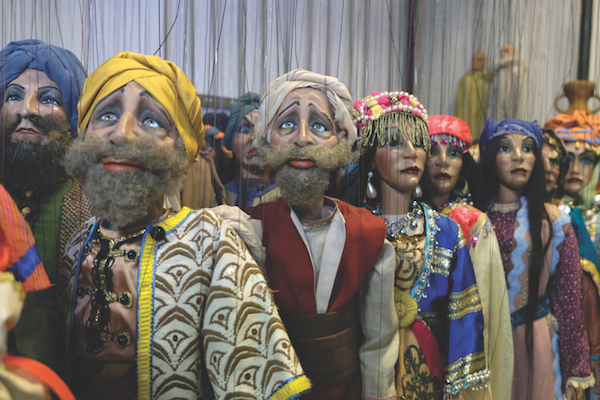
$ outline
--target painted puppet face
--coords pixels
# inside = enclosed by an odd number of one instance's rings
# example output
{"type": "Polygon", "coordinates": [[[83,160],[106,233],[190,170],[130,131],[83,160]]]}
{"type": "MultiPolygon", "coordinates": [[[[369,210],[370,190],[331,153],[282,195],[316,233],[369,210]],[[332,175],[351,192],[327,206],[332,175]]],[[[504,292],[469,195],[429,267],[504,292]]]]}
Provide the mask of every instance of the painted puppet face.
{"type": "Polygon", "coordinates": [[[434,135],[432,138],[432,146],[430,156],[428,162],[428,179],[434,195],[441,196],[450,193],[455,186],[459,178],[462,167],[462,149],[447,141],[442,141],[442,135],[434,135]]]}
{"type": "Polygon", "coordinates": [[[533,171],[535,160],[535,139],[516,133],[509,133],[501,137],[499,144],[499,149],[496,155],[496,173],[501,185],[513,191],[522,192],[525,188],[533,171]]]}
{"type": "Polygon", "coordinates": [[[570,141],[572,142],[565,142],[565,147],[571,159],[569,169],[563,181],[563,185],[567,194],[572,197],[574,197],[584,188],[589,184],[591,179],[596,160],[596,156],[591,150],[587,149],[583,143],[570,141]]]}

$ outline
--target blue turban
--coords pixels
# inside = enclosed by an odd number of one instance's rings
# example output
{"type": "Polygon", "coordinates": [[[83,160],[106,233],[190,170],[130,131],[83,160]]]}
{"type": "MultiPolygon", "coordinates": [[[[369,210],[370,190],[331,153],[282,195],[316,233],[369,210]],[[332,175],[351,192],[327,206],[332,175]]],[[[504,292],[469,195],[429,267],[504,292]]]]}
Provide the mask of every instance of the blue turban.
{"type": "Polygon", "coordinates": [[[543,145],[543,133],[537,121],[529,122],[517,119],[505,119],[498,122],[490,118],[488,118],[481,134],[479,142],[480,150],[480,155],[484,153],[486,144],[492,139],[499,136],[510,133],[516,133],[531,137],[535,140],[539,148],[541,149],[543,145]]]}
{"type": "Polygon", "coordinates": [[[77,135],[77,123],[78,117],[77,106],[84,83],[87,76],[83,66],[74,54],[68,50],[33,39],[10,42],[0,53],[0,108],[4,100],[4,93],[6,86],[20,75],[25,70],[29,68],[42,71],[53,81],[57,84],[62,93],[66,109],[70,118],[70,123],[73,134],[77,135]]]}
{"type": "Polygon", "coordinates": [[[234,135],[239,124],[243,117],[252,111],[259,109],[260,105],[261,95],[256,93],[248,92],[240,97],[231,109],[228,123],[225,131],[224,144],[228,150],[233,151],[233,145],[234,135]]]}

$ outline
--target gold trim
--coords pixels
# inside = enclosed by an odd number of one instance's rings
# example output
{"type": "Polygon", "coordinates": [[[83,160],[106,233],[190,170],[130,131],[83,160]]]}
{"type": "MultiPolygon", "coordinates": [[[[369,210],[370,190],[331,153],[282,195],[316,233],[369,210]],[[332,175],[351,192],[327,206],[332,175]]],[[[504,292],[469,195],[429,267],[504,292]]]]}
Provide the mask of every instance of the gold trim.
{"type": "Polygon", "coordinates": [[[507,213],[517,211],[521,208],[521,204],[519,200],[514,202],[504,203],[494,203],[491,208],[490,212],[496,212],[507,213]]]}
{"type": "Polygon", "coordinates": [[[481,303],[476,284],[474,284],[461,292],[451,292],[448,308],[449,310],[449,318],[452,320],[456,320],[461,318],[470,313],[475,312],[482,311],[481,303]]]}
{"type": "Polygon", "coordinates": [[[467,375],[476,373],[486,368],[486,358],[484,352],[469,353],[446,367],[446,381],[450,383],[455,381],[467,375]]]}
{"type": "Polygon", "coordinates": [[[464,237],[464,235],[461,226],[457,224],[459,231],[457,239],[455,243],[454,252],[455,252],[465,247],[466,245],[466,240],[464,237]]]}
{"type": "Polygon", "coordinates": [[[432,272],[443,276],[448,278],[452,260],[454,254],[451,250],[441,247],[436,247],[434,250],[432,260],[432,272]]]}

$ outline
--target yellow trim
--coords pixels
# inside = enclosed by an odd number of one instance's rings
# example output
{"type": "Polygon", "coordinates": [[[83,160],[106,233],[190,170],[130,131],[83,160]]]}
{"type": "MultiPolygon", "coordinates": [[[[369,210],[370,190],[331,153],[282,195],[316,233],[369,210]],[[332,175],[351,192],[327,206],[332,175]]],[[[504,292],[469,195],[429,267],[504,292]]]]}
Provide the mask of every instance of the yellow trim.
{"type": "Polygon", "coordinates": [[[575,388],[577,388],[586,389],[595,385],[595,379],[593,373],[590,376],[586,377],[569,377],[567,380],[565,387],[571,386],[575,388]]]}
{"type": "Polygon", "coordinates": [[[310,381],[306,375],[301,375],[288,382],[278,389],[270,396],[269,395],[268,400],[281,400],[294,399],[298,397],[301,393],[305,392],[311,388],[311,384],[310,381]]]}
{"type": "Polygon", "coordinates": [[[598,289],[600,289],[600,275],[594,263],[589,260],[582,257],[581,260],[581,265],[584,270],[590,274],[598,289]]]}
{"type": "Polygon", "coordinates": [[[486,362],[485,353],[483,352],[471,353],[460,358],[446,367],[446,382],[451,383],[470,374],[474,374],[486,370],[486,362]]]}
{"type": "MultiPolygon", "coordinates": [[[[138,395],[139,400],[151,400],[151,354],[153,343],[153,327],[152,327],[154,292],[155,255],[157,243],[147,232],[144,238],[144,246],[142,250],[139,272],[138,297],[138,319],[137,342],[137,373],[138,395]]],[[[168,231],[176,226],[188,216],[191,211],[188,207],[183,207],[181,211],[173,217],[160,221],[156,225],[168,231]]]]}

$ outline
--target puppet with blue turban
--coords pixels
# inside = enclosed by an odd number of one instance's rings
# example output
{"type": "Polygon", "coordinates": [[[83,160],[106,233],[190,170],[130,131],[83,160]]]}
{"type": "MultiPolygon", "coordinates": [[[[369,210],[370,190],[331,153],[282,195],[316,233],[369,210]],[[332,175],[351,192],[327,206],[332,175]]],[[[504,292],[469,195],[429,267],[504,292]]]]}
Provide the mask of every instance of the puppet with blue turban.
{"type": "Polygon", "coordinates": [[[55,369],[59,367],[57,355],[58,332],[54,331],[57,324],[52,310],[55,305],[55,289],[58,278],[58,261],[67,239],[79,225],[90,217],[91,209],[82,193],[81,186],[68,178],[60,162],[69,144],[77,134],[77,105],[86,77],[85,69],[73,53],[68,50],[33,39],[10,42],[0,53],[0,131],[3,136],[4,150],[1,154],[2,182],[16,203],[20,212],[32,229],[43,262],[52,286],[48,289],[28,294],[21,319],[11,335],[9,350],[42,362],[55,369]]]}
{"type": "Polygon", "coordinates": [[[225,131],[224,142],[225,147],[233,153],[234,169],[234,177],[226,186],[227,204],[243,207],[254,206],[261,203],[275,200],[282,195],[275,181],[271,176],[270,171],[264,164],[254,143],[256,136],[257,122],[261,96],[256,93],[248,92],[240,97],[231,109],[228,124],[225,131]]]}

